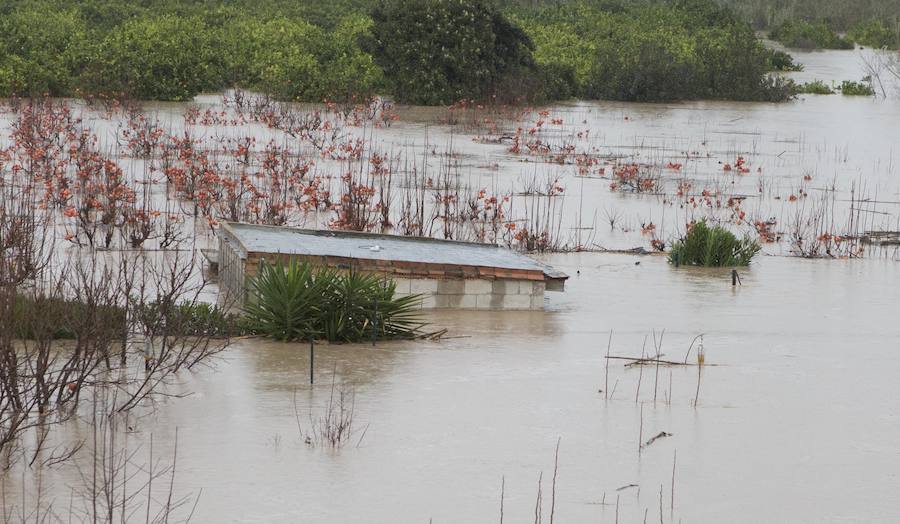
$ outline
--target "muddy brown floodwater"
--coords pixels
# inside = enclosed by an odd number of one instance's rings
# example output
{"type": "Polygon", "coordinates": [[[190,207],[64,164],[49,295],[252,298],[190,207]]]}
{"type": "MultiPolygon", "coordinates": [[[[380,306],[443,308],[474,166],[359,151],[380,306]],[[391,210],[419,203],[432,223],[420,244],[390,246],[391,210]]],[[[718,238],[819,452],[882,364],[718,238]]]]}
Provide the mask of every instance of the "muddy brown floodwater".
{"type": "MultiPolygon", "coordinates": [[[[895,255],[835,260],[763,256],[740,273],[742,285],[732,288],[729,270],[671,268],[664,257],[572,252],[541,257],[572,276],[564,294],[548,294],[546,312],[434,312],[427,318],[450,333],[443,341],[317,347],[314,387],[309,385],[308,346],[248,340],[237,341],[212,368],[185,375],[173,391],[192,395],[160,402],[127,431],[128,447],[144,458],[152,436],[154,457],[171,457],[177,440],[175,494],[199,497],[193,522],[349,522],[394,523],[499,522],[502,501],[504,522],[533,522],[541,478],[541,516],[560,522],[864,522],[900,522],[900,403],[900,268],[895,255]],[[354,396],[352,436],[340,449],[305,443],[301,432],[311,432],[332,397],[332,380],[354,396]],[[610,360],[607,380],[607,342],[612,331],[611,356],[638,356],[654,329],[664,358],[682,362],[694,337],[702,333],[705,356],[697,395],[697,366],[627,368],[622,360],[610,360]],[[555,498],[552,488],[557,441],[559,445],[555,498]],[[660,431],[671,434],[638,449],[660,431]]],[[[599,132],[592,140],[619,148],[648,146],[649,156],[690,147],[706,137],[722,154],[755,149],[770,163],[772,183],[789,188],[801,168],[812,169],[846,189],[848,180],[864,180],[887,201],[898,201],[897,147],[900,142],[899,101],[831,96],[782,104],[689,103],[672,105],[580,103],[557,108],[563,114],[591,115],[599,132]],[[633,143],[636,136],[645,136],[652,145],[633,143]],[[781,142],[794,153],[778,156],[781,142]]],[[[2,478],[5,508],[53,503],[65,522],[66,508],[92,460],[83,453],[71,463],[43,470],[15,467],[2,478]]],[[[655,200],[610,193],[604,180],[590,190],[591,214],[608,202],[680,223],[683,217],[655,200]]],[[[810,55],[805,75],[862,76],[852,52],[810,55]]],[[[59,441],[89,437],[86,422],[73,420],[58,428],[59,441]]],[[[599,241],[630,248],[640,236],[617,232],[599,241]]],[[[416,138],[417,123],[391,128],[403,140],[416,138]]],[[[696,167],[697,178],[710,177],[718,165],[696,167]]],[[[896,220],[897,208],[886,204],[887,221],[896,220]]],[[[433,125],[434,137],[447,132],[433,125]]],[[[696,346],[687,361],[696,363],[696,346]]]]}

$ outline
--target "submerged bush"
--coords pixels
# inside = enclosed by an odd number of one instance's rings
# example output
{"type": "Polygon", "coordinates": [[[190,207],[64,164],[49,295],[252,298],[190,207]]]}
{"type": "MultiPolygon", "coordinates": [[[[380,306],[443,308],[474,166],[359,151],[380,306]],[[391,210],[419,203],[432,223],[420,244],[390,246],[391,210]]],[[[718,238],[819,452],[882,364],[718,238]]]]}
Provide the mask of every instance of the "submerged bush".
{"type": "Polygon", "coordinates": [[[673,244],[668,259],[670,263],[678,265],[688,265],[712,267],[746,266],[750,264],[751,260],[761,249],[756,241],[747,237],[739,239],[731,232],[720,226],[709,227],[704,220],[691,225],[684,237],[673,244]]]}
{"type": "Polygon", "coordinates": [[[126,328],[126,317],[124,308],[105,305],[89,305],[76,301],[53,297],[17,295],[13,308],[13,329],[15,338],[24,340],[45,339],[55,340],[68,339],[75,339],[80,328],[90,324],[97,331],[103,331],[115,336],[120,335],[126,328]]]}
{"type": "Polygon", "coordinates": [[[885,23],[880,20],[872,20],[865,22],[861,22],[853,26],[847,33],[847,39],[862,45],[875,48],[900,48],[900,24],[896,24],[894,28],[889,28],[885,23]]]}
{"type": "Polygon", "coordinates": [[[769,33],[769,37],[780,42],[788,47],[812,49],[816,48],[835,49],[853,49],[853,43],[842,38],[823,21],[815,22],[810,22],[803,20],[788,20],[773,28],[769,33]]]}
{"type": "Polygon", "coordinates": [[[779,101],[791,98],[784,82],[768,75],[768,71],[793,69],[789,55],[766,51],[749,26],[711,0],[644,1],[610,0],[574,0],[561,3],[481,0],[337,0],[329,2],[300,2],[285,0],[232,0],[226,3],[106,0],[10,0],[0,4],[0,96],[48,93],[52,96],[104,95],[142,99],[187,101],[198,94],[237,86],[293,101],[359,101],[376,94],[393,95],[397,101],[430,105],[450,104],[464,98],[504,102],[541,102],[573,97],[641,101],[712,99],[779,101]]]}
{"type": "Polygon", "coordinates": [[[211,304],[196,302],[185,302],[175,305],[167,306],[154,302],[139,307],[135,313],[141,325],[147,325],[158,326],[163,331],[170,335],[185,336],[206,336],[218,338],[226,338],[244,334],[239,315],[226,313],[223,309],[211,304]]]}
{"type": "Polygon", "coordinates": [[[86,92],[99,94],[124,95],[130,98],[181,101],[189,100],[202,91],[218,88],[217,81],[221,64],[213,46],[210,32],[202,19],[195,17],[185,18],[166,15],[154,18],[142,18],[128,21],[112,30],[97,46],[81,78],[81,86],[86,92]]]}
{"type": "Polygon", "coordinates": [[[767,49],[768,57],[768,65],[770,70],[786,72],[791,71],[802,71],[803,67],[802,64],[795,63],[791,55],[783,51],[767,49]]]}
{"type": "Polygon", "coordinates": [[[86,41],[86,27],[74,11],[50,12],[34,9],[22,9],[5,16],[0,16],[0,98],[12,95],[41,95],[45,93],[57,94],[70,92],[74,72],[78,69],[82,60],[86,41]]]}
{"type": "Polygon", "coordinates": [[[843,95],[856,96],[875,96],[875,91],[869,83],[849,81],[846,80],[841,83],[840,90],[843,95]]]}
{"type": "Polygon", "coordinates": [[[801,84],[797,86],[797,93],[810,94],[829,95],[834,94],[834,90],[831,87],[820,80],[815,80],[811,82],[801,84]]]}
{"type": "Polygon", "coordinates": [[[400,102],[430,105],[445,105],[464,99],[512,98],[531,95],[530,85],[536,82],[531,40],[519,26],[508,19],[486,0],[381,0],[372,11],[373,33],[369,46],[376,61],[384,71],[391,94],[400,102]]]}
{"type": "Polygon", "coordinates": [[[730,11],[719,7],[709,0],[693,0],[680,2],[573,2],[558,6],[517,11],[517,18],[535,44],[534,58],[542,68],[553,66],[570,70],[575,83],[570,90],[578,97],[632,101],[654,101],[717,98],[721,99],[777,101],[789,99],[791,95],[782,83],[766,74],[773,69],[787,67],[788,55],[778,55],[776,65],[774,55],[766,50],[748,25],[736,19],[730,11]]]}
{"type": "Polygon", "coordinates": [[[421,297],[414,295],[395,297],[395,284],[378,276],[351,271],[345,273],[326,268],[314,268],[307,263],[293,260],[287,265],[262,263],[256,276],[249,281],[250,296],[245,307],[244,326],[252,333],[284,341],[306,340],[319,338],[334,342],[356,342],[377,339],[411,339],[423,336],[419,310],[421,297]]]}

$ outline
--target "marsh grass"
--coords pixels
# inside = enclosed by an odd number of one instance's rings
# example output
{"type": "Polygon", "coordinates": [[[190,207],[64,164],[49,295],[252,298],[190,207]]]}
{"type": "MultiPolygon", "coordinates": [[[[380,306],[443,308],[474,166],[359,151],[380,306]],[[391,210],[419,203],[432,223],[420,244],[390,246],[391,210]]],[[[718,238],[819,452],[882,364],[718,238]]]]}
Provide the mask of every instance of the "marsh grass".
{"type": "Polygon", "coordinates": [[[760,251],[761,247],[756,241],[746,237],[739,239],[731,232],[719,226],[710,227],[704,220],[692,225],[685,236],[673,244],[668,259],[671,264],[716,267],[747,266],[755,255],[760,251]]]}

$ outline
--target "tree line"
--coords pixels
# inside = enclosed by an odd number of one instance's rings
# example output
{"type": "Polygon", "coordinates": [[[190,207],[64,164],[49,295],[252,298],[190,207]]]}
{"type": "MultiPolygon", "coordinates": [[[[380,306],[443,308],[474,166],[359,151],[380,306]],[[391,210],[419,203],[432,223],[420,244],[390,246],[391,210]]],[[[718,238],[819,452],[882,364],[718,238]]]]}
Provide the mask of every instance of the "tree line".
{"type": "Polygon", "coordinates": [[[640,101],[693,99],[782,100],[791,97],[791,87],[767,74],[780,59],[764,48],[747,22],[711,0],[665,0],[657,1],[591,0],[563,3],[492,2],[488,0],[337,0],[329,2],[292,2],[285,0],[236,0],[227,4],[210,0],[149,0],[139,3],[122,0],[13,0],[0,7],[0,96],[101,96],[180,101],[235,86],[269,93],[278,99],[315,102],[360,100],[378,94],[389,95],[399,102],[431,105],[450,104],[461,99],[539,102],[573,97],[640,101]]]}

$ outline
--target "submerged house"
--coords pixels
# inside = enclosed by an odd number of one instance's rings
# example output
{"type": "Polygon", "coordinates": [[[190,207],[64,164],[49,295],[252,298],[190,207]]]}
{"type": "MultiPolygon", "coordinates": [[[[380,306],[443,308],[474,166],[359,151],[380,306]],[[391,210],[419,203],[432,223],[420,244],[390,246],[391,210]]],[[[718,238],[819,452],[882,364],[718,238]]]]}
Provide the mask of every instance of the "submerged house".
{"type": "Polygon", "coordinates": [[[423,296],[422,307],[429,309],[443,308],[513,310],[536,310],[544,308],[544,291],[562,291],[568,276],[521,254],[496,246],[464,242],[351,232],[312,230],[225,222],[220,228],[218,257],[220,293],[232,301],[240,303],[246,299],[247,280],[255,275],[263,260],[273,263],[297,259],[314,265],[379,274],[395,281],[397,295],[418,294],[423,296]]]}

